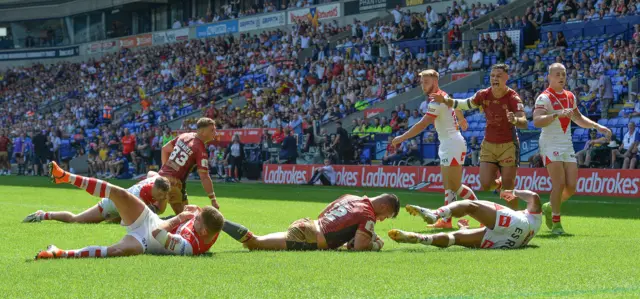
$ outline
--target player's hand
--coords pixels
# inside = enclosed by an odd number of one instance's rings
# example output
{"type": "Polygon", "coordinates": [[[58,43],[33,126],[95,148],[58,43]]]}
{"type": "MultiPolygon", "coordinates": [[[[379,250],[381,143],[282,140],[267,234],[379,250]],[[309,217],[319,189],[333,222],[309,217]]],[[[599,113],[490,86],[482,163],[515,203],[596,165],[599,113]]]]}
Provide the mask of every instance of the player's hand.
{"type": "Polygon", "coordinates": [[[466,131],[468,128],[468,121],[467,123],[466,119],[461,119],[460,121],[459,119],[459,124],[460,128],[462,131],[466,131]]]}
{"type": "Polygon", "coordinates": [[[612,133],[610,129],[601,125],[598,125],[597,128],[598,132],[599,132],[604,135],[605,135],[606,138],[610,140],[611,139],[612,133]]]}
{"type": "Polygon", "coordinates": [[[434,101],[438,103],[442,103],[447,104],[447,103],[444,96],[440,94],[438,94],[432,93],[434,94],[429,94],[429,97],[434,101]]]}
{"type": "Polygon", "coordinates": [[[507,117],[508,122],[512,124],[515,124],[516,122],[516,117],[514,113],[510,111],[507,111],[506,115],[507,117]]]}
{"type": "Polygon", "coordinates": [[[195,205],[187,205],[184,207],[184,211],[194,213],[199,212],[201,211],[200,207],[199,207],[195,205]]]}
{"type": "Polygon", "coordinates": [[[501,190],[500,197],[503,199],[508,202],[510,202],[515,199],[517,198],[514,193],[513,190],[503,190],[502,192],[501,190]]]}
{"type": "Polygon", "coordinates": [[[373,242],[377,243],[378,247],[377,251],[378,250],[379,251],[383,248],[384,244],[384,242],[380,237],[376,236],[376,238],[373,242]]]}
{"type": "Polygon", "coordinates": [[[573,109],[563,109],[558,113],[558,117],[561,118],[572,117],[574,112],[573,109]]]}
{"type": "Polygon", "coordinates": [[[214,198],[212,199],[211,200],[211,205],[214,207],[219,210],[220,209],[216,199],[214,198]]]}
{"type": "Polygon", "coordinates": [[[394,146],[394,147],[399,145],[402,144],[403,141],[401,137],[399,136],[395,137],[392,141],[392,146],[394,146]]]}
{"type": "Polygon", "coordinates": [[[189,220],[195,217],[195,213],[191,212],[183,211],[177,216],[180,221],[180,222],[184,222],[189,220]]]}

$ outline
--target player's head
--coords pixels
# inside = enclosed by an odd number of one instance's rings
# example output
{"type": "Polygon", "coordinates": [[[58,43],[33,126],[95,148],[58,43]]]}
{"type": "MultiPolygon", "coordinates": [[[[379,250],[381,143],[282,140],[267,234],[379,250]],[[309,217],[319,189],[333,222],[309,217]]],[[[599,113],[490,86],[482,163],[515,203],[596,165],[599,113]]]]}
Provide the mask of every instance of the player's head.
{"type": "Polygon", "coordinates": [[[566,69],[564,65],[560,63],[554,63],[549,66],[548,71],[548,77],[549,85],[552,89],[559,90],[563,89],[566,82],[566,69]]]}
{"type": "Polygon", "coordinates": [[[216,136],[216,125],[214,120],[210,118],[204,117],[198,120],[196,125],[197,129],[197,132],[201,139],[205,140],[203,141],[208,141],[213,140],[216,136]]]}
{"type": "Polygon", "coordinates": [[[329,158],[325,158],[324,161],[324,165],[328,165],[327,166],[331,164],[331,162],[329,158]]]}
{"type": "Polygon", "coordinates": [[[377,221],[383,221],[388,218],[394,218],[398,215],[400,204],[398,197],[394,194],[389,194],[385,193],[371,199],[377,221]]]}
{"type": "Polygon", "coordinates": [[[509,70],[509,66],[505,64],[496,64],[491,67],[490,77],[490,81],[491,87],[496,88],[505,88],[507,82],[509,78],[508,72],[509,70]]]}
{"type": "Polygon", "coordinates": [[[201,236],[209,236],[214,235],[220,232],[224,223],[224,217],[218,210],[211,206],[206,206],[202,208],[200,213],[195,217],[194,226],[194,230],[201,236]]]}
{"type": "Polygon", "coordinates": [[[159,176],[155,179],[154,184],[152,190],[152,198],[157,201],[166,199],[168,196],[170,188],[170,183],[168,179],[164,177],[160,176],[159,176]]]}
{"type": "Polygon", "coordinates": [[[421,78],[421,84],[423,92],[428,95],[428,94],[436,92],[439,88],[438,83],[439,78],[439,74],[436,70],[430,69],[428,69],[423,71],[419,74],[421,78]]]}

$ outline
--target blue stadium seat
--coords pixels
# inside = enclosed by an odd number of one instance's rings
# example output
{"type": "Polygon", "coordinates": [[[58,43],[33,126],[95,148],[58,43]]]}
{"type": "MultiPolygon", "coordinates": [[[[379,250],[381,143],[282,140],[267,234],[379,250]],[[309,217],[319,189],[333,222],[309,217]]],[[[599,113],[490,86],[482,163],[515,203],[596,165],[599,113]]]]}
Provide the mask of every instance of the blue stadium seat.
{"type": "Polygon", "coordinates": [[[609,119],[608,124],[609,127],[617,127],[618,119],[616,118],[612,119],[609,119]]]}
{"type": "Polygon", "coordinates": [[[629,118],[619,118],[617,126],[620,127],[627,127],[627,126],[629,122],[629,118]]]}
{"type": "Polygon", "coordinates": [[[608,126],[608,119],[604,118],[602,118],[598,120],[598,124],[602,125],[603,126],[608,126]]]}

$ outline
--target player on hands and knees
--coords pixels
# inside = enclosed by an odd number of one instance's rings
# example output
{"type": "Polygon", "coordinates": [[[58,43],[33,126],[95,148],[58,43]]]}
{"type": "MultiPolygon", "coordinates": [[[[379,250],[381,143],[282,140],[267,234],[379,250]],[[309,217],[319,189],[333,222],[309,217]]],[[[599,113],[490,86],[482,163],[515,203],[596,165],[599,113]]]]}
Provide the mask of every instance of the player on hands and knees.
{"type": "Polygon", "coordinates": [[[51,176],[56,184],[68,183],[85,190],[91,195],[101,198],[109,198],[115,206],[122,220],[122,225],[126,227],[127,233],[121,241],[111,246],[90,246],[75,250],[62,250],[53,245],[38,253],[35,259],[102,257],[127,256],[145,254],[198,255],[207,252],[217,239],[224,222],[222,214],[215,207],[208,206],[201,209],[196,206],[186,206],[183,212],[169,220],[163,221],[147,207],[143,201],[122,188],[97,179],[84,177],[66,172],[59,167],[55,162],[50,162],[50,169],[51,176]]]}
{"type": "Polygon", "coordinates": [[[442,207],[436,210],[431,210],[417,207],[425,220],[432,223],[442,218],[470,216],[485,226],[481,228],[470,229],[465,225],[461,225],[460,230],[452,233],[428,234],[422,234],[393,229],[388,232],[390,238],[401,243],[416,243],[441,247],[448,247],[455,245],[471,248],[481,248],[512,249],[526,246],[538,231],[542,223],[541,204],[538,194],[530,191],[520,190],[505,190],[500,193],[502,198],[509,202],[519,198],[528,203],[525,211],[514,211],[507,207],[492,202],[479,200],[472,201],[468,200],[458,201],[442,207]]]}
{"type": "MultiPolygon", "coordinates": [[[[99,223],[103,221],[120,222],[119,214],[112,201],[108,198],[103,198],[99,203],[79,214],[75,214],[67,211],[57,212],[47,212],[40,210],[28,215],[22,222],[39,222],[45,220],[54,220],[69,223],[99,223]]],[[[160,176],[155,172],[149,171],[147,175],[147,179],[140,181],[126,191],[141,199],[155,214],[162,214],[166,207],[168,194],[170,186],[168,179],[160,176]]]]}
{"type": "Polygon", "coordinates": [[[211,203],[214,207],[219,208],[213,188],[213,184],[209,175],[208,164],[208,155],[204,145],[216,137],[216,126],[215,121],[209,118],[203,117],[197,121],[197,133],[184,133],[167,143],[162,149],[161,154],[162,166],[159,172],[161,176],[168,178],[171,184],[171,189],[169,195],[169,203],[176,214],[182,212],[183,207],[188,204],[185,188],[186,180],[193,167],[197,167],[197,171],[203,188],[211,200],[211,203]]]}
{"type": "MultiPolygon", "coordinates": [[[[444,204],[446,205],[454,201],[457,195],[464,199],[476,200],[476,196],[472,189],[462,183],[462,167],[466,153],[466,143],[464,138],[459,131],[459,127],[466,131],[467,124],[460,110],[455,110],[441,103],[431,101],[428,105],[428,112],[424,115],[422,119],[403,134],[393,139],[392,145],[396,146],[408,139],[412,138],[420,133],[427,128],[430,124],[434,124],[437,131],[440,144],[438,151],[445,194],[444,204]]],[[[447,93],[440,89],[438,83],[439,75],[437,71],[431,69],[420,72],[423,92],[427,95],[437,94],[447,98],[447,93]]],[[[443,218],[431,226],[437,228],[452,228],[451,218],[443,218]]]]}
{"type": "Polygon", "coordinates": [[[331,203],[320,214],[317,221],[305,218],[294,221],[285,232],[274,233],[263,236],[256,236],[245,227],[236,223],[225,221],[223,231],[240,242],[250,250],[312,250],[335,249],[340,247],[347,243],[347,249],[361,251],[379,251],[385,243],[373,232],[376,221],[383,221],[387,218],[396,217],[399,209],[399,200],[394,194],[383,194],[372,198],[364,196],[344,195],[331,203]]]}
{"type": "MultiPolygon", "coordinates": [[[[516,128],[526,129],[528,125],[521,97],[506,85],[509,78],[508,73],[508,66],[504,64],[497,64],[492,66],[490,77],[491,87],[478,91],[473,97],[466,99],[454,99],[438,94],[431,95],[434,101],[443,103],[455,109],[466,110],[478,108],[484,111],[486,118],[485,137],[481,144],[480,159],[480,173],[481,189],[484,191],[496,189],[511,189],[515,188],[515,182],[520,155],[519,146],[519,140],[517,136],[516,128]],[[495,178],[499,170],[501,177],[495,178]]],[[[518,204],[517,200],[506,203],[513,209],[517,209],[518,204]]]]}
{"type": "Polygon", "coordinates": [[[549,87],[540,94],[537,99],[533,116],[534,126],[542,129],[539,142],[541,156],[552,180],[552,188],[550,196],[550,202],[543,205],[543,210],[548,228],[552,229],[552,234],[564,234],[561,222],[561,205],[575,193],[578,175],[578,169],[576,157],[572,141],[571,124],[572,119],[579,126],[583,128],[596,129],[608,139],[611,135],[611,130],[583,116],[577,108],[577,100],[573,93],[564,89],[566,81],[566,69],[560,62],[549,65],[548,77],[549,87]]]}

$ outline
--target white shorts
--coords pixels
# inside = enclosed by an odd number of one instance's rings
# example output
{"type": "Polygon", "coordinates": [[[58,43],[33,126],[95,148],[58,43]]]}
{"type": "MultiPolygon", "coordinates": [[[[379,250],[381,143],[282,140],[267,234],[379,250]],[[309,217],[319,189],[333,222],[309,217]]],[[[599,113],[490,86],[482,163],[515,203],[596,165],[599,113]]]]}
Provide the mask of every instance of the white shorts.
{"type": "Polygon", "coordinates": [[[105,220],[111,220],[120,217],[119,213],[114,204],[109,198],[103,198],[98,204],[101,213],[105,220]]]}
{"type": "Polygon", "coordinates": [[[543,161],[544,166],[546,166],[552,162],[568,162],[577,163],[575,151],[572,144],[566,145],[558,145],[551,142],[543,142],[541,140],[539,148],[541,157],[543,161]]]}
{"type": "Polygon", "coordinates": [[[143,253],[154,254],[166,254],[170,253],[152,236],[152,231],[159,227],[163,220],[160,219],[158,215],[152,212],[149,208],[145,207],[145,209],[132,225],[126,226],[127,234],[137,239],[141,244],[143,248],[143,253]]]}
{"type": "Polygon", "coordinates": [[[461,136],[457,136],[440,140],[440,144],[438,149],[438,153],[440,160],[440,166],[463,166],[466,154],[466,143],[463,137],[461,136]]]}
{"type": "Polygon", "coordinates": [[[486,228],[485,234],[481,244],[481,248],[492,249],[510,249],[519,248],[527,244],[535,234],[539,228],[542,222],[542,214],[530,214],[525,212],[512,210],[499,204],[495,204],[496,208],[496,222],[493,229],[486,228]]]}

